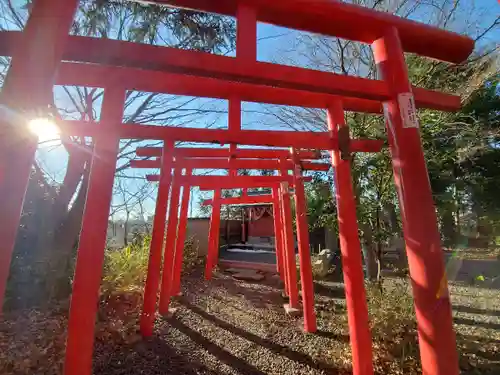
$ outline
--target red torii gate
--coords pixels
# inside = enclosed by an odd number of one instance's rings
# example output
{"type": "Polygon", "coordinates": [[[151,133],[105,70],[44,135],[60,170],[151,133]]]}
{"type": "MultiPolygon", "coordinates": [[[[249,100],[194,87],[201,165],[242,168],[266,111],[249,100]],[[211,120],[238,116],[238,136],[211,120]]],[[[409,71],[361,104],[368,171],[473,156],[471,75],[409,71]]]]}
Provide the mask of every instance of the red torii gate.
{"type": "MultiPolygon", "coordinates": [[[[289,192],[287,184],[282,183],[278,186],[272,186],[272,194],[266,194],[253,196],[245,195],[233,197],[203,200],[203,205],[211,205],[214,207],[225,205],[254,204],[257,203],[266,204],[264,203],[272,204],[273,210],[273,215],[275,239],[275,249],[277,261],[277,270],[284,284],[285,289],[285,293],[289,298],[289,303],[284,306],[287,311],[298,310],[298,295],[296,274],[295,248],[294,244],[289,192]],[[284,204],[284,199],[288,202],[284,204]]],[[[302,180],[306,181],[306,177],[302,180]]]]}
{"type": "MultiPolygon", "coordinates": [[[[229,177],[227,176],[209,175],[187,176],[178,177],[182,184],[194,184],[195,186],[199,186],[200,190],[231,189],[244,188],[242,189],[253,188],[272,187],[282,181],[292,183],[292,176],[285,177],[275,176],[237,176],[237,180],[227,179],[220,179],[220,177],[229,177]]],[[[148,174],[146,176],[146,180],[152,182],[156,182],[161,180],[160,175],[148,174]]],[[[303,178],[305,182],[310,182],[313,178],[307,176],[303,178]]]]}
{"type": "MultiPolygon", "coordinates": [[[[187,207],[189,200],[189,196],[183,196],[182,201],[180,219],[177,218],[179,190],[183,185],[185,194],[189,194],[186,187],[199,185],[201,190],[214,190],[214,201],[219,202],[221,189],[233,189],[245,187],[270,187],[276,192],[281,181],[285,181],[287,185],[293,183],[297,184],[297,178],[292,176],[200,176],[180,175],[182,168],[177,168],[177,180],[175,171],[170,200],[167,233],[165,244],[165,252],[160,301],[160,314],[167,315],[171,296],[178,294],[180,287],[180,276],[182,261],[182,247],[184,242],[187,217],[187,207]],[[173,267],[172,273],[166,272],[173,267]],[[178,225],[178,232],[175,236],[178,225]]],[[[148,278],[146,282],[146,288],[143,311],[141,322],[141,331],[145,337],[152,335],[153,324],[156,301],[157,284],[154,280],[159,277],[160,270],[161,248],[155,246],[152,239],[151,246],[151,255],[158,251],[158,261],[150,261],[148,268],[148,278]]],[[[205,274],[207,280],[211,278],[218,252],[218,237],[220,225],[220,204],[215,204],[210,223],[209,244],[205,274]]],[[[314,315],[313,296],[304,305],[305,316],[309,317],[309,323],[305,322],[305,330],[313,333],[316,329],[314,315]]],[[[305,294],[312,294],[312,275],[309,279],[307,275],[303,280],[303,290],[308,290],[305,294]]],[[[290,307],[297,308],[297,295],[290,292],[290,307]]],[[[153,231],[153,239],[164,237],[159,230],[164,228],[158,226],[153,231]]],[[[291,218],[286,221],[289,227],[286,232],[289,238],[293,238],[291,218]]],[[[162,181],[161,175],[147,175],[148,181],[162,181]]],[[[159,216],[164,211],[155,213],[155,222],[166,218],[159,216]]],[[[308,239],[303,245],[302,249],[309,251],[308,239]]],[[[293,287],[286,287],[296,289],[296,282],[294,275],[293,287]]],[[[310,266],[300,264],[307,270],[310,270],[310,266]]],[[[295,270],[295,258],[290,258],[292,262],[295,270]]],[[[302,222],[297,226],[305,224],[307,229],[307,222],[302,222]]],[[[293,247],[293,241],[289,240],[289,245],[293,247]]],[[[287,213],[291,214],[289,203],[287,213]]],[[[306,177],[301,180],[307,181],[311,179],[306,177]]],[[[161,201],[157,198],[157,207],[161,201]]]]}
{"type": "MultiPolygon", "coordinates": [[[[273,194],[248,195],[247,190],[243,190],[241,196],[221,198],[219,201],[220,205],[243,205],[266,204],[273,205],[274,212],[279,212],[275,205],[276,200],[279,204],[279,199],[275,199],[274,196],[276,195],[273,190],[273,194]]],[[[243,213],[242,218],[242,240],[244,243],[245,233],[245,226],[244,220],[245,216],[243,213]]],[[[213,199],[207,199],[201,202],[203,206],[211,206],[213,203],[213,199]]],[[[274,231],[277,239],[276,218],[274,222],[275,226],[275,230],[274,231]]],[[[278,260],[277,266],[279,272],[280,265],[278,260]]],[[[276,246],[280,246],[279,244],[276,246]]]]}
{"type": "MultiPolygon", "coordinates": [[[[234,205],[257,204],[269,204],[273,202],[274,198],[272,194],[263,194],[259,195],[244,195],[233,197],[228,197],[219,199],[219,204],[224,205],[234,205]]],[[[205,199],[201,204],[205,206],[209,206],[213,204],[213,199],[205,199]]]]}
{"type": "MultiPolygon", "coordinates": [[[[189,199],[188,186],[198,185],[203,189],[215,189],[214,200],[219,201],[220,189],[272,185],[274,194],[278,194],[277,184],[282,182],[297,183],[298,179],[287,174],[282,176],[191,176],[191,170],[200,168],[229,169],[274,169],[283,172],[295,168],[300,162],[300,168],[321,171],[327,171],[330,167],[326,164],[300,161],[298,156],[316,158],[321,156],[316,152],[299,151],[294,154],[287,153],[293,160],[285,160],[286,150],[235,149],[231,155],[255,157],[257,151],[261,151],[268,156],[280,156],[279,160],[265,159],[227,159],[193,158],[179,157],[179,155],[192,156],[220,155],[230,150],[183,148],[174,148],[170,155],[176,155],[167,168],[163,168],[162,160],[130,160],[130,166],[136,168],[160,168],[160,175],[146,175],[148,181],[161,181],[164,174],[170,175],[169,168],[174,168],[174,181],[171,192],[168,223],[165,252],[160,303],[160,314],[167,314],[170,296],[178,293],[180,288],[180,276],[182,261],[182,247],[184,242],[187,217],[187,206],[189,199]],[[181,186],[185,187],[182,201],[180,218],[177,219],[179,191],[181,186]],[[181,175],[183,169],[186,169],[186,176],[181,175]],[[173,273],[165,271],[172,268],[173,261],[173,273]],[[171,254],[174,248],[175,254],[171,254]]],[[[160,267],[158,262],[150,260],[141,325],[141,331],[146,337],[152,334],[156,297],[155,280],[159,277],[160,267]]],[[[210,280],[218,253],[218,238],[220,223],[220,203],[213,206],[209,237],[209,246],[205,274],[206,278],[210,280]]],[[[151,243],[151,256],[159,251],[157,238],[164,235],[158,234],[165,228],[156,225],[156,220],[165,222],[164,211],[158,205],[164,203],[158,198],[153,235],[151,243]]],[[[307,298],[308,304],[304,303],[305,329],[311,332],[315,331],[313,298],[307,298]]],[[[139,148],[136,153],[143,156],[162,155],[163,151],[159,148],[139,148]]],[[[297,308],[296,281],[293,286],[295,293],[288,291],[289,282],[285,280],[286,291],[290,297],[290,308],[297,308]]],[[[312,291],[312,277],[303,279],[305,294],[312,291]]],[[[283,277],[283,264],[281,248],[276,250],[280,273],[283,277]]],[[[281,222],[275,222],[275,233],[281,233],[281,222]]],[[[375,140],[372,148],[381,147],[381,143],[375,140]]],[[[309,251],[309,244],[304,242],[303,251],[309,251]]],[[[278,213],[278,195],[274,203],[278,213]]],[[[293,266],[295,271],[295,262],[293,257],[293,266]]],[[[311,267],[306,265],[306,269],[311,267]]]]}
{"type": "MultiPolygon", "coordinates": [[[[86,208],[80,237],[69,325],[65,374],[90,374],[94,323],[101,272],[94,272],[102,262],[109,203],[111,199],[114,167],[118,138],[155,139],[279,146],[333,150],[338,183],[337,194],[339,214],[345,223],[353,214],[351,202],[344,194],[353,188],[348,180],[349,161],[339,157],[337,140],[333,133],[341,123],[338,107],[343,100],[343,109],[380,113],[384,101],[389,142],[400,203],[414,295],[423,373],[433,375],[456,375],[459,371],[451,313],[435,212],[413,104],[413,96],[417,107],[456,111],[460,106],[458,97],[412,87],[408,79],[403,53],[410,52],[455,63],[461,62],[471,53],[474,43],[469,38],[383,13],[345,3],[322,0],[306,3],[302,0],[275,1],[255,0],[249,5],[243,0],[156,0],[162,3],[235,16],[238,22],[236,58],[183,54],[159,47],[148,49],[128,43],[67,36],[79,1],[75,0],[36,0],[23,33],[0,33],[0,54],[12,56],[12,62],[1,93],[0,102],[14,108],[31,110],[28,116],[45,111],[53,84],[86,85],[105,88],[100,126],[78,122],[60,122],[61,130],[68,134],[94,136],[97,158],[93,158],[86,208]],[[121,124],[125,92],[129,89],[233,99],[230,104],[230,120],[243,100],[328,108],[332,135],[321,133],[268,132],[264,138],[261,131],[249,131],[234,127],[228,131],[166,128],[121,124]],[[383,80],[377,81],[256,62],[256,20],[282,26],[371,43],[383,80]],[[117,60],[123,67],[105,66],[117,60]],[[95,48],[80,48],[88,42],[95,48]],[[61,63],[62,58],[76,63],[61,63]]],[[[11,255],[37,140],[25,134],[21,125],[1,138],[0,179],[0,235],[3,240],[0,255],[0,294],[3,298],[11,255]]],[[[354,374],[372,374],[370,335],[356,324],[368,318],[363,308],[348,305],[354,374]]],[[[342,255],[351,268],[359,239],[348,224],[341,235],[342,255]]],[[[364,289],[349,277],[346,281],[346,295],[360,291],[364,300],[364,289]]]]}
{"type": "MultiPolygon", "coordinates": [[[[240,169],[276,169],[285,170],[295,168],[295,163],[283,158],[290,155],[289,151],[281,150],[237,149],[236,150],[204,149],[184,148],[180,149],[174,148],[173,155],[183,155],[179,160],[175,159],[171,166],[182,170],[184,168],[191,170],[197,168],[240,169]],[[254,158],[258,156],[281,157],[283,160],[249,159],[231,159],[235,157],[247,157],[254,158]],[[229,156],[229,159],[185,158],[189,157],[216,156],[214,157],[229,156]]],[[[180,177],[177,185],[172,186],[172,197],[170,201],[172,208],[170,212],[177,212],[177,207],[174,200],[178,199],[178,190],[182,184],[185,190],[188,185],[196,185],[200,184],[205,188],[212,185],[215,189],[215,198],[219,197],[221,188],[247,187],[251,185],[260,186],[264,183],[277,179],[264,176],[253,177],[249,176],[232,177],[223,182],[219,176],[191,176],[189,177],[180,177]]],[[[211,277],[218,251],[218,235],[220,223],[220,205],[214,205],[210,228],[209,243],[205,275],[207,279],[211,277]]],[[[182,257],[178,255],[182,251],[179,246],[182,246],[186,224],[187,216],[187,210],[184,214],[181,206],[181,214],[177,238],[173,281],[173,288],[174,294],[178,292],[182,257]]],[[[151,318],[153,314],[153,296],[149,297],[149,292],[145,298],[144,311],[147,311],[141,327],[144,334],[148,335],[152,334],[152,322],[151,318]]],[[[168,274],[164,271],[162,281],[162,297],[160,301],[160,311],[163,315],[168,312],[168,300],[171,296],[164,297],[163,291],[168,289],[168,274]]],[[[155,159],[153,160],[133,160],[129,163],[136,168],[161,168],[161,160],[155,159]]],[[[140,148],[135,152],[139,156],[161,156],[163,151],[159,148],[140,148]]],[[[299,161],[302,169],[306,169],[327,171],[330,166],[323,164],[299,161]]],[[[380,141],[363,141],[368,151],[376,149],[380,150],[382,145],[380,141]]],[[[297,156],[304,158],[317,158],[321,156],[316,152],[298,151],[297,156]]],[[[309,311],[305,316],[313,315],[313,299],[309,299],[310,306],[303,305],[305,310],[309,311]]],[[[161,180],[161,176],[164,172],[162,168],[160,175],[150,175],[146,176],[149,181],[161,180]]],[[[297,294],[292,293],[290,307],[297,308],[297,294]]],[[[169,216],[169,223],[173,227],[177,224],[176,217],[169,216]]],[[[306,330],[315,331],[315,323],[306,325],[306,330]]],[[[170,258],[166,254],[164,270],[170,267],[167,263],[170,258]]],[[[167,229],[167,247],[171,245],[170,240],[173,236],[169,236],[167,229]]],[[[278,250],[278,265],[282,263],[280,250],[278,250]]],[[[312,277],[310,280],[311,286],[305,289],[312,289],[312,277]]],[[[288,178],[280,177],[279,182],[288,178]]],[[[281,231],[278,226],[277,232],[281,231]]],[[[307,278],[303,280],[307,282],[307,278]]]]}
{"type": "Polygon", "coordinates": [[[218,177],[211,183],[205,183],[199,186],[201,190],[214,190],[214,196],[212,200],[213,209],[211,219],[209,236],[210,240],[209,251],[205,273],[206,278],[210,279],[218,252],[218,239],[220,220],[220,208],[223,201],[220,195],[220,189],[232,189],[244,186],[248,187],[250,183],[239,183],[238,179],[242,177],[249,181],[254,180],[251,187],[272,187],[273,196],[272,201],[273,205],[281,215],[275,215],[275,231],[277,238],[277,246],[276,251],[279,270],[285,284],[285,292],[290,297],[289,304],[285,305],[285,309],[298,309],[298,298],[295,257],[289,188],[292,184],[295,188],[296,224],[298,241],[304,320],[304,331],[309,332],[316,332],[316,319],[314,311],[314,299],[312,271],[309,249],[308,227],[306,215],[306,203],[303,182],[311,179],[303,176],[295,169],[293,175],[269,176],[248,176],[232,177],[227,183],[218,177]],[[278,242],[280,227],[283,231],[282,242],[278,242]],[[269,179],[269,183],[264,182],[269,179]]]}
{"type": "MultiPolygon", "coordinates": [[[[290,150],[255,148],[238,148],[234,150],[227,148],[212,148],[176,147],[174,150],[173,155],[177,157],[188,158],[227,158],[252,159],[265,159],[290,158],[290,150]]],[[[136,154],[139,157],[162,157],[162,147],[137,147],[136,154]]],[[[321,155],[319,151],[301,150],[297,153],[300,159],[320,159],[321,155]]],[[[366,146],[373,143],[380,144],[380,141],[369,140],[368,142],[364,141],[357,141],[362,143],[366,146]]]]}
{"type": "MultiPolygon", "coordinates": [[[[292,169],[294,165],[292,161],[285,161],[280,164],[279,160],[265,159],[238,159],[234,160],[218,158],[220,159],[200,158],[187,158],[180,161],[173,160],[173,168],[211,169],[246,169],[269,170],[284,168],[288,169],[292,169]]],[[[161,168],[161,160],[130,160],[130,166],[134,168],[161,168]]],[[[305,170],[322,171],[326,172],[331,168],[328,164],[304,161],[300,163],[301,168],[305,170]]]]}

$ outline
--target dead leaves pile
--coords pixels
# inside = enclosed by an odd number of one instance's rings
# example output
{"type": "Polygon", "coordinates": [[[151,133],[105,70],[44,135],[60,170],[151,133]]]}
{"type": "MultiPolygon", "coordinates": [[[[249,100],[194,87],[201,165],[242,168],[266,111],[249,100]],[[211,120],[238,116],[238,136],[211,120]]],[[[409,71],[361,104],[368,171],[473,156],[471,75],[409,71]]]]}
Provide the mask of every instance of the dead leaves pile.
{"type": "Polygon", "coordinates": [[[113,294],[103,298],[99,310],[99,318],[96,327],[96,340],[116,344],[132,344],[142,339],[138,330],[138,324],[140,313],[140,309],[142,301],[142,296],[140,292],[123,293],[113,294]]]}
{"type": "Polygon", "coordinates": [[[63,364],[63,356],[66,339],[67,314],[49,314],[38,311],[31,311],[20,314],[6,314],[0,325],[0,374],[31,374],[35,373],[52,374],[60,374],[63,364]]]}
{"type": "MultiPolygon", "coordinates": [[[[54,375],[62,373],[67,332],[67,318],[68,312],[67,303],[50,311],[32,310],[5,314],[0,321],[0,374],[5,375],[37,374],[54,375]]],[[[141,302],[141,296],[138,292],[118,295],[111,295],[103,298],[100,304],[98,318],[96,325],[96,341],[101,341],[111,345],[130,344],[142,339],[138,332],[138,321],[141,302]]]]}

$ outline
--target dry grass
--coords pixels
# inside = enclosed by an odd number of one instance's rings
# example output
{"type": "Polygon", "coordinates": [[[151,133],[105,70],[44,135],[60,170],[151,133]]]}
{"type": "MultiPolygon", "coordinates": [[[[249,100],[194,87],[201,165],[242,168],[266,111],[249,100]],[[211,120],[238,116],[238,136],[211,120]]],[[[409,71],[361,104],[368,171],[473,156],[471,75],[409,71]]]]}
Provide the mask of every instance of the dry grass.
{"type": "Polygon", "coordinates": [[[382,373],[391,374],[420,374],[420,367],[418,357],[418,348],[416,336],[416,324],[414,314],[413,302],[408,283],[403,279],[394,279],[385,281],[382,292],[377,284],[367,288],[367,296],[374,351],[374,363],[375,369],[382,373]]]}

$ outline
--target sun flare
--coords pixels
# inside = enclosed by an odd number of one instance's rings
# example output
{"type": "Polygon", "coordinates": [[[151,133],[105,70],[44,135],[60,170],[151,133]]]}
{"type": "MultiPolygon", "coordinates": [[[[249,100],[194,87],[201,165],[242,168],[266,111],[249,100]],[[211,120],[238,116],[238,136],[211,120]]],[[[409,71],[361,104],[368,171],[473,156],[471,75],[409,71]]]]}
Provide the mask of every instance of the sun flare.
{"type": "Polygon", "coordinates": [[[58,141],[60,138],[60,130],[54,122],[47,118],[38,118],[29,120],[28,127],[31,132],[39,138],[39,142],[58,141]]]}

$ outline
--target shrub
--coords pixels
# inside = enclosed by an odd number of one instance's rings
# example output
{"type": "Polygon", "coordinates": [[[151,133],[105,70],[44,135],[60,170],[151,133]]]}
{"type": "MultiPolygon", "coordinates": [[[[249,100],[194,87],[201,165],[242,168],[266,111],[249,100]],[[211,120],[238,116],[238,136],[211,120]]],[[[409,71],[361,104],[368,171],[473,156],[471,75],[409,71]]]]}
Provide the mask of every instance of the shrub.
{"type": "Polygon", "coordinates": [[[389,283],[385,283],[383,291],[376,285],[367,284],[367,294],[368,306],[372,323],[372,330],[373,336],[386,337],[390,337],[399,331],[415,326],[415,319],[413,301],[409,285],[406,281],[390,280],[395,282],[389,283]]]}
{"type": "Polygon", "coordinates": [[[367,296],[369,313],[371,324],[371,329],[378,360],[384,362],[388,365],[397,366],[404,369],[405,374],[413,373],[418,370],[418,349],[414,308],[413,301],[408,280],[390,279],[385,282],[382,290],[379,285],[368,284],[367,291],[367,296]]]}
{"type": "MultiPolygon", "coordinates": [[[[124,292],[139,291],[143,289],[147,272],[151,237],[145,236],[136,239],[129,245],[121,249],[108,249],[105,254],[104,273],[102,288],[102,293],[106,295],[124,292]]],[[[198,254],[198,249],[193,238],[189,238],[185,240],[183,256],[183,273],[189,273],[200,264],[204,261],[198,254]]]]}
{"type": "Polygon", "coordinates": [[[148,235],[121,249],[115,250],[108,249],[105,254],[104,275],[102,288],[104,294],[110,294],[114,292],[122,292],[139,290],[143,288],[145,278],[148,264],[150,243],[151,239],[148,235]]]}
{"type": "Polygon", "coordinates": [[[199,250],[194,238],[192,237],[186,239],[184,244],[183,265],[183,274],[187,274],[194,270],[198,266],[203,263],[203,257],[199,255],[199,250]]]}

